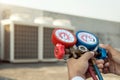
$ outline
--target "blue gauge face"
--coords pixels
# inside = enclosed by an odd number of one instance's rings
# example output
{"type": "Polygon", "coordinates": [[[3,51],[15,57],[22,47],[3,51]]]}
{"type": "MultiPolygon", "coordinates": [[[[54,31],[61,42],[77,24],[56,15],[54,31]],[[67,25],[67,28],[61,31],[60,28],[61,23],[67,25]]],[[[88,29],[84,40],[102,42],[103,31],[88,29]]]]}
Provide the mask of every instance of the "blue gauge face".
{"type": "Polygon", "coordinates": [[[79,34],[78,32],[78,36],[79,40],[80,40],[85,43],[88,44],[93,45],[97,43],[97,41],[96,37],[92,34],[84,32],[80,32],[79,34]]]}
{"type": "Polygon", "coordinates": [[[97,50],[98,44],[99,46],[99,41],[97,37],[98,36],[96,36],[92,33],[85,31],[78,31],[76,34],[77,42],[76,46],[80,46],[81,45],[85,46],[88,50],[92,51],[93,50],[97,50]]]}

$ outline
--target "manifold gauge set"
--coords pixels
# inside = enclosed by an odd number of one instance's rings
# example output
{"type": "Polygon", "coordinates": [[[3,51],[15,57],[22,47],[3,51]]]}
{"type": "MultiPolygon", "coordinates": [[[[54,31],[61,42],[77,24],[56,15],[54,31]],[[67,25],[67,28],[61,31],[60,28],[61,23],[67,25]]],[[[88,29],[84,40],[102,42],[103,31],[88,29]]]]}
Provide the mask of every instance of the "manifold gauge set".
{"type": "MultiPolygon", "coordinates": [[[[99,46],[99,41],[98,37],[94,34],[90,32],[86,31],[82,31],[82,30],[76,32],[76,34],[75,34],[68,30],[61,28],[57,28],[53,30],[51,38],[52,39],[52,43],[53,43],[55,47],[54,48],[54,54],[57,59],[64,59],[67,54],[67,58],[71,58],[72,57],[76,59],[80,57],[81,56],[86,52],[90,51],[94,51],[95,53],[95,58],[100,59],[105,59],[107,58],[107,54],[105,49],[100,47],[99,46]]],[[[101,75],[99,70],[95,63],[93,61],[93,66],[95,70],[96,74],[94,74],[94,71],[93,73],[90,67],[88,69],[90,70],[88,70],[90,73],[93,79],[94,80],[103,80],[103,79],[102,75],[101,75]],[[95,76],[97,73],[98,78],[95,76]]]]}

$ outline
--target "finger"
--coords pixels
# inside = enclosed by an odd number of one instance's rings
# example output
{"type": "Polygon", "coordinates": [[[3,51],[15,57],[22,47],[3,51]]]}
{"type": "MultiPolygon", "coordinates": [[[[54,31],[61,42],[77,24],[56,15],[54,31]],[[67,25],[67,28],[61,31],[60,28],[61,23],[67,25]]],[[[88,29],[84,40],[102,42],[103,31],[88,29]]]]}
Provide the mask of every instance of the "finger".
{"type": "Polygon", "coordinates": [[[104,64],[104,60],[102,59],[98,59],[97,61],[96,59],[96,64],[104,64]]]}
{"type": "Polygon", "coordinates": [[[111,51],[113,49],[112,46],[108,45],[110,44],[104,45],[106,44],[100,44],[99,46],[108,50],[109,51],[111,51]]]}
{"type": "Polygon", "coordinates": [[[87,61],[94,56],[95,53],[91,51],[92,52],[87,52],[82,55],[81,58],[83,60],[87,60],[87,61]]]}
{"type": "Polygon", "coordinates": [[[99,69],[105,68],[104,67],[104,65],[103,64],[99,64],[97,65],[99,69]]]}
{"type": "Polygon", "coordinates": [[[104,65],[105,67],[109,67],[110,65],[109,61],[108,63],[107,61],[104,65]]]}

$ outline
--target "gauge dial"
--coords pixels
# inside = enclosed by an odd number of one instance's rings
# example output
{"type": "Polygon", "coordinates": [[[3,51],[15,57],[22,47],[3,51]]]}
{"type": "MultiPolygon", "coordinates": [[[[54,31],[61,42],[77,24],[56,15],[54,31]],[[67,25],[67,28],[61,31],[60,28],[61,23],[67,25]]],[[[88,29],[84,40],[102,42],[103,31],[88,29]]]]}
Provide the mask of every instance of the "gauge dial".
{"type": "Polygon", "coordinates": [[[67,30],[63,29],[55,29],[52,34],[52,42],[55,44],[60,43],[64,45],[66,46],[64,47],[69,47],[73,46],[76,42],[76,38],[74,34],[71,32],[67,30]]]}

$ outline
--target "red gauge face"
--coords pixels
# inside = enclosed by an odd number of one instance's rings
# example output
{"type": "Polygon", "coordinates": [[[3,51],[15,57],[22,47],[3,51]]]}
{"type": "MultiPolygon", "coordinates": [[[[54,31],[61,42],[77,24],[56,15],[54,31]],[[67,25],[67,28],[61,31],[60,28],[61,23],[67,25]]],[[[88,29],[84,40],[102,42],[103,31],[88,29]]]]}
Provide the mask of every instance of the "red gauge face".
{"type": "Polygon", "coordinates": [[[65,47],[69,47],[73,46],[76,42],[77,41],[75,35],[70,32],[70,31],[63,29],[55,29],[52,34],[52,42],[56,45],[58,43],[65,45],[65,47]]]}
{"type": "Polygon", "coordinates": [[[65,30],[58,30],[55,32],[57,39],[58,37],[61,41],[66,42],[70,42],[68,43],[73,42],[74,42],[75,38],[74,39],[73,33],[72,35],[69,31],[65,30]]]}
{"type": "Polygon", "coordinates": [[[82,41],[88,44],[96,44],[97,40],[96,40],[95,36],[94,36],[91,34],[83,32],[82,32],[78,34],[78,38],[82,41]]]}

